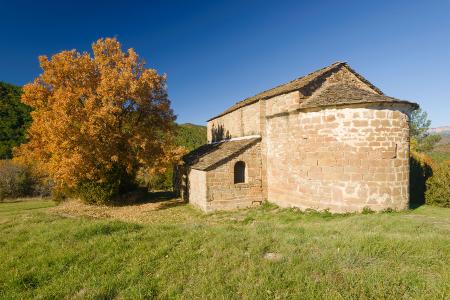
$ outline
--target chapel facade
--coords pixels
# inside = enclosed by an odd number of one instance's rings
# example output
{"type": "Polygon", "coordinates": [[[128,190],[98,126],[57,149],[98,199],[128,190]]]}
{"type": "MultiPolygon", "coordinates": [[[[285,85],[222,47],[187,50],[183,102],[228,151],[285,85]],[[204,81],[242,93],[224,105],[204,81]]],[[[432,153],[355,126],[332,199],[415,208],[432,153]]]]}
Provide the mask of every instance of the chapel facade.
{"type": "Polygon", "coordinates": [[[333,212],[347,212],[360,211],[367,208],[377,211],[389,208],[398,210],[407,208],[409,204],[409,117],[411,112],[418,107],[416,103],[389,97],[342,61],[329,66],[241,101],[209,120],[207,126],[207,143],[184,156],[182,164],[176,167],[176,189],[185,200],[207,212],[247,207],[266,201],[274,203],[282,207],[297,207],[301,209],[329,210],[333,212]]]}

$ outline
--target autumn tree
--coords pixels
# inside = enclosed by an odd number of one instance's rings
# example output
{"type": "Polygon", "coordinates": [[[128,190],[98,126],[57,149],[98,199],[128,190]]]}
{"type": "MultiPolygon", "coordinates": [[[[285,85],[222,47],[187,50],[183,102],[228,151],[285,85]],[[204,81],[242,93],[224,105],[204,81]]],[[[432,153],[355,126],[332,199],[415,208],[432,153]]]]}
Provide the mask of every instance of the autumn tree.
{"type": "Polygon", "coordinates": [[[140,169],[154,170],[166,166],[178,156],[180,151],[174,145],[174,116],[166,90],[166,77],[157,73],[154,69],[145,68],[145,63],[132,48],[124,52],[119,42],[113,38],[99,39],[92,45],[93,55],[85,52],[81,54],[75,50],[61,52],[49,58],[45,56],[38,57],[43,73],[31,83],[23,87],[22,102],[32,107],[32,123],[28,131],[29,142],[20,146],[15,152],[19,159],[33,161],[53,178],[57,187],[80,191],[85,200],[92,202],[103,202],[111,200],[114,196],[127,191],[134,186],[136,173],[140,169]]]}

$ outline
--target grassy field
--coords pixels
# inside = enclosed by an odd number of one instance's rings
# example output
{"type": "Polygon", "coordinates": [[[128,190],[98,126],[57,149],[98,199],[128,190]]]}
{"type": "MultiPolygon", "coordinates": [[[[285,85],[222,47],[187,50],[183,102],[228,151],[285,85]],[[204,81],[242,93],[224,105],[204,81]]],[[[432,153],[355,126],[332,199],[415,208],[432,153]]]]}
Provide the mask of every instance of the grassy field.
{"type": "Polygon", "coordinates": [[[97,299],[124,298],[162,298],[257,299],[314,298],[318,299],[381,298],[409,298],[448,299],[450,295],[450,209],[436,208],[423,206],[415,210],[398,213],[335,215],[327,213],[302,213],[292,209],[281,209],[268,205],[248,210],[204,215],[191,207],[177,202],[164,202],[151,206],[134,206],[116,209],[109,214],[107,207],[94,212],[99,218],[76,215],[77,209],[58,209],[48,200],[0,203],[0,297],[4,299],[47,298],[97,299]],[[120,221],[111,217],[123,218],[134,211],[141,215],[132,222],[120,221]]]}
{"type": "Polygon", "coordinates": [[[450,160],[450,143],[446,143],[448,144],[440,144],[436,146],[435,147],[431,153],[429,153],[433,160],[440,161],[445,161],[450,160]]]}

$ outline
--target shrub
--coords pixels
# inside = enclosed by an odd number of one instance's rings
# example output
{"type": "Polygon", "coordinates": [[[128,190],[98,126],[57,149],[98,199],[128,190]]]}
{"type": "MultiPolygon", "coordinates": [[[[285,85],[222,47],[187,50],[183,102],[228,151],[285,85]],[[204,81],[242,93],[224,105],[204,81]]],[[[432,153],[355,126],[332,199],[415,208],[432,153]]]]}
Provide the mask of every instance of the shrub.
{"type": "Polygon", "coordinates": [[[132,174],[129,174],[119,166],[112,167],[114,168],[107,172],[107,181],[104,182],[92,181],[87,180],[80,183],[74,188],[67,190],[72,195],[77,196],[86,203],[93,204],[108,204],[116,202],[120,200],[120,196],[136,189],[137,185],[134,179],[136,177],[132,174]]]}
{"type": "Polygon", "coordinates": [[[364,207],[362,210],[362,214],[372,214],[376,212],[369,207],[364,207]]]}
{"type": "Polygon", "coordinates": [[[31,177],[26,167],[16,164],[9,160],[2,160],[0,166],[0,199],[2,200],[6,198],[16,198],[25,196],[30,193],[31,184],[30,179],[31,177]]]}
{"type": "Polygon", "coordinates": [[[426,183],[425,202],[430,205],[445,207],[450,207],[450,164],[446,162],[441,163],[433,163],[433,175],[428,179],[426,183]]]}
{"type": "Polygon", "coordinates": [[[93,204],[106,204],[112,201],[113,197],[118,194],[117,187],[113,184],[108,183],[86,182],[82,182],[76,189],[76,194],[80,199],[86,203],[93,204]]]}
{"type": "Polygon", "coordinates": [[[49,195],[52,187],[51,182],[46,178],[33,170],[33,167],[10,160],[0,160],[0,200],[7,198],[14,198],[30,196],[45,196],[49,195]]]}

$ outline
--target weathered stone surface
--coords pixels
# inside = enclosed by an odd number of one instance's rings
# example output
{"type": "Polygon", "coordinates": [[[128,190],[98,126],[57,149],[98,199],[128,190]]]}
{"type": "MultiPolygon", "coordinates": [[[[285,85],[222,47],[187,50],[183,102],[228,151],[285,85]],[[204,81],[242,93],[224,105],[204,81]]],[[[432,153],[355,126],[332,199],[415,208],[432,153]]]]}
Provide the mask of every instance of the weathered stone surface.
{"type": "Polygon", "coordinates": [[[250,148],[239,154],[220,166],[208,172],[207,177],[207,189],[208,207],[206,211],[231,209],[247,207],[251,206],[253,202],[262,202],[261,167],[261,148],[259,142],[250,148]],[[246,166],[245,183],[234,184],[234,167],[237,161],[243,161],[246,166]]]}
{"type": "Polygon", "coordinates": [[[238,110],[234,111],[208,122],[207,127],[207,138],[208,142],[213,142],[227,138],[231,138],[254,135],[260,135],[260,110],[259,103],[255,103],[250,105],[245,106],[238,110]]]}
{"type": "Polygon", "coordinates": [[[407,207],[409,199],[408,191],[409,153],[409,127],[407,114],[398,108],[374,107],[362,107],[358,108],[326,109],[315,112],[299,112],[285,116],[268,119],[266,140],[267,153],[268,200],[283,206],[295,206],[303,208],[328,209],[335,211],[358,211],[366,207],[376,210],[391,208],[402,209],[407,207]],[[377,123],[373,121],[379,121],[384,130],[379,132],[377,123]]]}
{"type": "Polygon", "coordinates": [[[251,139],[240,141],[229,141],[227,147],[219,148],[215,148],[216,152],[225,155],[218,165],[214,151],[206,153],[205,156],[213,156],[215,157],[202,160],[183,170],[184,176],[187,180],[182,181],[182,197],[186,200],[205,211],[224,210],[249,207],[263,201],[261,174],[261,150],[260,139],[251,139]],[[240,161],[245,162],[245,183],[234,183],[234,170],[235,164],[240,161]],[[237,144],[242,146],[240,148],[230,144],[237,144]]]}
{"type": "Polygon", "coordinates": [[[203,157],[179,167],[182,197],[206,211],[247,207],[266,199],[281,206],[294,206],[303,209],[329,209],[335,212],[361,211],[365,206],[374,210],[407,208],[409,201],[409,114],[417,104],[388,97],[344,63],[337,63],[330,66],[242,101],[208,122],[208,142],[233,138],[219,146],[202,146],[208,148],[223,149],[212,154],[203,153],[201,148],[197,150],[203,157]],[[246,165],[246,182],[234,184],[234,164],[239,161],[244,161],[246,165]],[[255,135],[260,136],[255,144],[249,142],[255,135]],[[248,142],[235,141],[242,136],[248,142]],[[240,148],[235,145],[248,145],[240,148]]]}
{"type": "Polygon", "coordinates": [[[193,169],[189,172],[189,176],[188,178],[191,192],[189,198],[190,203],[204,210],[208,209],[206,205],[207,201],[207,172],[199,170],[193,169]]]}

